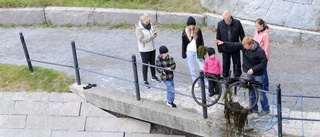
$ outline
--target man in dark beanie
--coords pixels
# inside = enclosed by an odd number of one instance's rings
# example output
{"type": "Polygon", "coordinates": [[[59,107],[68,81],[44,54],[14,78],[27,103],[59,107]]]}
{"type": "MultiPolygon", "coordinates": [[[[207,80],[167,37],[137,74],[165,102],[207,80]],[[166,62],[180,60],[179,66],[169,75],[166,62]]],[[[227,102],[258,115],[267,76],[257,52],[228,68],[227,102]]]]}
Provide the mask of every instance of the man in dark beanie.
{"type": "Polygon", "coordinates": [[[166,105],[172,108],[176,108],[176,105],[172,102],[174,102],[175,95],[174,80],[173,81],[174,75],[173,71],[176,67],[176,64],[174,60],[168,53],[169,51],[167,47],[166,46],[162,46],[159,48],[159,52],[160,54],[158,57],[156,61],[156,66],[161,68],[156,68],[156,70],[159,74],[160,72],[160,78],[166,86],[167,88],[167,98],[166,105]]]}

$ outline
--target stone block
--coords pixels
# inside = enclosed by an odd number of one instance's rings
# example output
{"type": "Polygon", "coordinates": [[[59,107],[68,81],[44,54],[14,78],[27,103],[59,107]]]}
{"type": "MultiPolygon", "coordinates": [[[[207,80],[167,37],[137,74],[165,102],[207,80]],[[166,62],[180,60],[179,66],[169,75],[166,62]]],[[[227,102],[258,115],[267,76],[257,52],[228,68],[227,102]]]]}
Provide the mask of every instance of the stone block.
{"type": "Polygon", "coordinates": [[[52,136],[50,137],[125,137],[124,134],[125,133],[113,133],[109,132],[111,133],[105,132],[91,132],[75,131],[52,131],[52,136]]]}
{"type": "Polygon", "coordinates": [[[307,5],[299,4],[294,4],[290,11],[286,11],[290,14],[286,17],[286,20],[284,26],[293,28],[297,28],[311,30],[318,30],[319,26],[318,26],[319,24],[318,23],[320,19],[320,5],[318,6],[307,5]],[[298,11],[300,12],[295,12],[298,11]]]}
{"type": "Polygon", "coordinates": [[[289,43],[296,44],[300,44],[301,40],[301,30],[300,30],[289,28],[280,27],[272,25],[269,25],[270,29],[270,41],[282,43],[289,43]]]}
{"type": "Polygon", "coordinates": [[[129,132],[146,133],[150,133],[151,128],[151,124],[149,123],[144,122],[129,118],[94,118],[88,117],[86,123],[86,131],[98,131],[117,132],[129,132]]]}
{"type": "Polygon", "coordinates": [[[289,12],[287,11],[290,11],[294,4],[293,3],[289,3],[284,1],[276,1],[278,2],[274,2],[271,4],[269,9],[268,12],[266,12],[264,16],[261,16],[261,17],[267,24],[271,24],[284,25],[288,16],[289,16],[289,12]],[[280,16],[274,16],[276,15],[282,15],[280,16]],[[282,8],[279,8],[280,7],[282,8]]]}
{"type": "Polygon", "coordinates": [[[320,0],[313,0],[312,4],[315,5],[320,5],[320,0]]]}
{"type": "Polygon", "coordinates": [[[160,11],[158,12],[157,13],[157,24],[186,24],[188,18],[191,16],[195,18],[196,22],[197,25],[204,24],[204,17],[203,15],[187,13],[168,12],[164,12],[160,11]]]}
{"type": "Polygon", "coordinates": [[[0,128],[6,128],[11,129],[9,128],[15,129],[24,128],[25,123],[26,119],[26,115],[0,115],[0,128]]]}
{"type": "Polygon", "coordinates": [[[39,24],[45,23],[44,10],[43,8],[0,8],[0,24],[39,24]]]}
{"type": "Polygon", "coordinates": [[[82,103],[81,107],[81,111],[80,116],[89,117],[100,117],[111,118],[115,118],[117,117],[113,115],[93,105],[89,103],[82,103]]]}
{"type": "Polygon", "coordinates": [[[320,45],[320,32],[304,31],[302,31],[301,36],[301,43],[305,45],[312,46],[314,46],[319,47],[320,45]]]}
{"type": "Polygon", "coordinates": [[[86,102],[86,100],[85,100],[79,96],[73,93],[62,93],[52,92],[54,93],[50,93],[50,96],[49,101],[56,102],[86,102]]]}
{"type": "Polygon", "coordinates": [[[39,116],[29,115],[27,118],[26,122],[25,129],[40,130],[65,130],[80,131],[84,131],[86,117],[71,117],[53,116],[39,116]]]}
{"type": "Polygon", "coordinates": [[[205,16],[205,23],[207,26],[217,28],[217,26],[218,22],[222,20],[223,18],[222,16],[214,14],[206,13],[202,14],[205,16]]]}
{"type": "Polygon", "coordinates": [[[50,23],[54,25],[73,25],[77,26],[88,25],[93,25],[94,23],[94,8],[89,8],[71,7],[46,7],[45,10],[45,15],[47,23],[50,23]]]}
{"type": "Polygon", "coordinates": [[[288,2],[295,3],[304,4],[311,5],[313,0],[284,0],[288,2]]]}
{"type": "Polygon", "coordinates": [[[49,93],[45,92],[0,92],[0,100],[9,100],[24,101],[28,100],[29,101],[48,101],[49,97],[49,93]]]}
{"type": "Polygon", "coordinates": [[[33,130],[17,129],[0,129],[0,136],[3,137],[51,137],[51,130],[33,130]]]}
{"type": "Polygon", "coordinates": [[[125,133],[125,137],[184,137],[186,136],[178,135],[169,135],[155,134],[150,134],[136,133],[125,133]]]}
{"type": "Polygon", "coordinates": [[[81,102],[31,102],[21,101],[17,101],[12,112],[12,114],[18,114],[37,115],[50,115],[69,116],[79,116],[80,110],[80,106],[81,102]]]}
{"type": "Polygon", "coordinates": [[[95,24],[98,25],[111,25],[123,23],[126,24],[137,24],[141,15],[145,13],[149,15],[152,23],[156,23],[156,11],[148,10],[139,10],[121,9],[110,9],[100,8],[96,8],[94,11],[94,16],[95,24]]]}
{"type": "Polygon", "coordinates": [[[14,101],[4,101],[0,100],[1,107],[0,108],[0,115],[7,114],[11,114],[11,112],[13,109],[14,105],[14,101]]]}

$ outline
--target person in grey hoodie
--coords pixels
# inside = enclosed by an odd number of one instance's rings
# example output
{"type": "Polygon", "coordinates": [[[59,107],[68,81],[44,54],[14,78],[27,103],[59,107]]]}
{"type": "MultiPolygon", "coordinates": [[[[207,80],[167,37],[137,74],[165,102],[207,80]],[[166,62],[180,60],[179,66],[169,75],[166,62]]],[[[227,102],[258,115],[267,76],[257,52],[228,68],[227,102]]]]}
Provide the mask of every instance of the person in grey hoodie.
{"type": "MultiPolygon", "coordinates": [[[[264,50],[260,47],[258,42],[254,41],[252,37],[247,36],[243,38],[242,43],[238,42],[231,42],[216,40],[213,42],[219,46],[223,46],[228,48],[229,50],[233,51],[242,50],[243,56],[243,65],[242,63],[243,71],[247,74],[246,76],[248,80],[254,80],[263,84],[264,83],[263,79],[264,69],[266,66],[268,61],[264,50]]],[[[257,104],[249,111],[253,113],[258,113],[258,117],[259,116],[263,116],[269,113],[270,111],[269,105],[268,103],[268,99],[265,92],[259,91],[259,96],[262,109],[262,111],[258,112],[258,106],[257,104]]],[[[249,92],[249,96],[251,104],[255,99],[255,93],[253,92],[249,92]]]]}
{"type": "MultiPolygon", "coordinates": [[[[157,32],[155,30],[153,26],[150,22],[150,18],[148,14],[144,14],[140,16],[140,19],[137,25],[136,26],[136,31],[135,31],[138,41],[138,47],[142,60],[143,63],[146,64],[155,65],[156,51],[154,41],[157,36],[157,32]]],[[[146,88],[150,88],[147,77],[148,70],[148,66],[147,65],[143,65],[142,68],[144,84],[146,88]]],[[[161,82],[156,76],[155,69],[154,67],[150,67],[152,77],[151,80],[159,83],[161,82]]]]}

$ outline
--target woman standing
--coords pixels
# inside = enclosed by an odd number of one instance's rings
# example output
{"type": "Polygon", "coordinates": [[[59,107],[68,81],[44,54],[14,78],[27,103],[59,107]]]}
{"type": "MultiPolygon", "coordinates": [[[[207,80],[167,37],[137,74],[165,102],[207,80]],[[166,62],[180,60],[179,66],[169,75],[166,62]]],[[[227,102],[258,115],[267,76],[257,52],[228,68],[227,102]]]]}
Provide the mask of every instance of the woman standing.
{"type": "MultiPolygon", "coordinates": [[[[256,28],[254,32],[254,40],[258,42],[260,46],[265,52],[268,61],[269,61],[270,51],[270,44],[269,46],[270,40],[269,29],[268,25],[266,25],[265,21],[260,18],[255,21],[255,26],[256,28]]],[[[269,91],[269,83],[267,69],[267,64],[265,68],[264,67],[264,72],[263,77],[264,83],[263,90],[269,91]]]]}
{"type": "Polygon", "coordinates": [[[200,29],[196,27],[196,22],[194,18],[190,16],[187,20],[187,27],[183,30],[182,37],[182,57],[183,59],[187,58],[188,65],[189,67],[192,80],[193,82],[196,78],[196,71],[194,63],[194,60],[195,58],[198,63],[200,70],[203,70],[204,63],[203,62],[203,58],[198,58],[197,54],[197,50],[200,45],[204,45],[204,43],[202,33],[200,29]]]}
{"type": "MultiPolygon", "coordinates": [[[[150,22],[150,16],[149,18],[148,14],[144,14],[141,16],[136,28],[136,35],[138,39],[138,46],[139,50],[142,60],[142,62],[146,64],[155,65],[156,50],[154,42],[155,37],[156,39],[157,33],[150,22]]],[[[147,78],[148,66],[144,65],[143,64],[142,68],[144,83],[144,84],[146,88],[150,88],[147,78]]],[[[155,73],[155,69],[154,67],[150,67],[152,76],[151,80],[160,83],[161,81],[156,77],[155,73]]]]}

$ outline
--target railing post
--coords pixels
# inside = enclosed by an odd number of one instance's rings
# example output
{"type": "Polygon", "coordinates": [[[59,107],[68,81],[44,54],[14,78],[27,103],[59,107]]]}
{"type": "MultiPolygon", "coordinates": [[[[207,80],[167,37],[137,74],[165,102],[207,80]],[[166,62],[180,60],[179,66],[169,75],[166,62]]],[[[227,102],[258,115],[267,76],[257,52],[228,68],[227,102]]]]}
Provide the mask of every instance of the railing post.
{"type": "Polygon", "coordinates": [[[281,88],[280,86],[282,85],[278,84],[277,87],[277,110],[278,126],[278,137],[282,137],[282,112],[281,97],[281,88]]]}
{"type": "MultiPolygon", "coordinates": [[[[203,104],[206,104],[206,100],[205,85],[204,78],[202,77],[200,80],[201,93],[202,101],[203,104]]],[[[202,108],[203,110],[203,118],[206,119],[208,118],[207,109],[208,108],[203,106],[202,108]]],[[[200,76],[205,76],[204,75],[204,73],[201,69],[200,74],[200,76]]]]}
{"type": "Polygon", "coordinates": [[[28,67],[30,72],[33,73],[34,72],[33,67],[31,63],[31,62],[27,48],[24,37],[22,33],[23,32],[18,33],[20,34],[20,39],[22,44],[23,50],[24,48],[24,53],[27,61],[28,67]]]}
{"type": "Polygon", "coordinates": [[[77,85],[81,85],[80,76],[78,62],[76,50],[75,43],[76,42],[72,41],[71,44],[72,51],[73,53],[74,67],[76,75],[76,77],[77,85]]]}
{"type": "Polygon", "coordinates": [[[140,95],[139,85],[138,76],[137,67],[136,60],[136,56],[134,55],[132,55],[132,62],[133,70],[134,80],[135,86],[136,96],[136,100],[139,101],[141,100],[140,95]]]}

